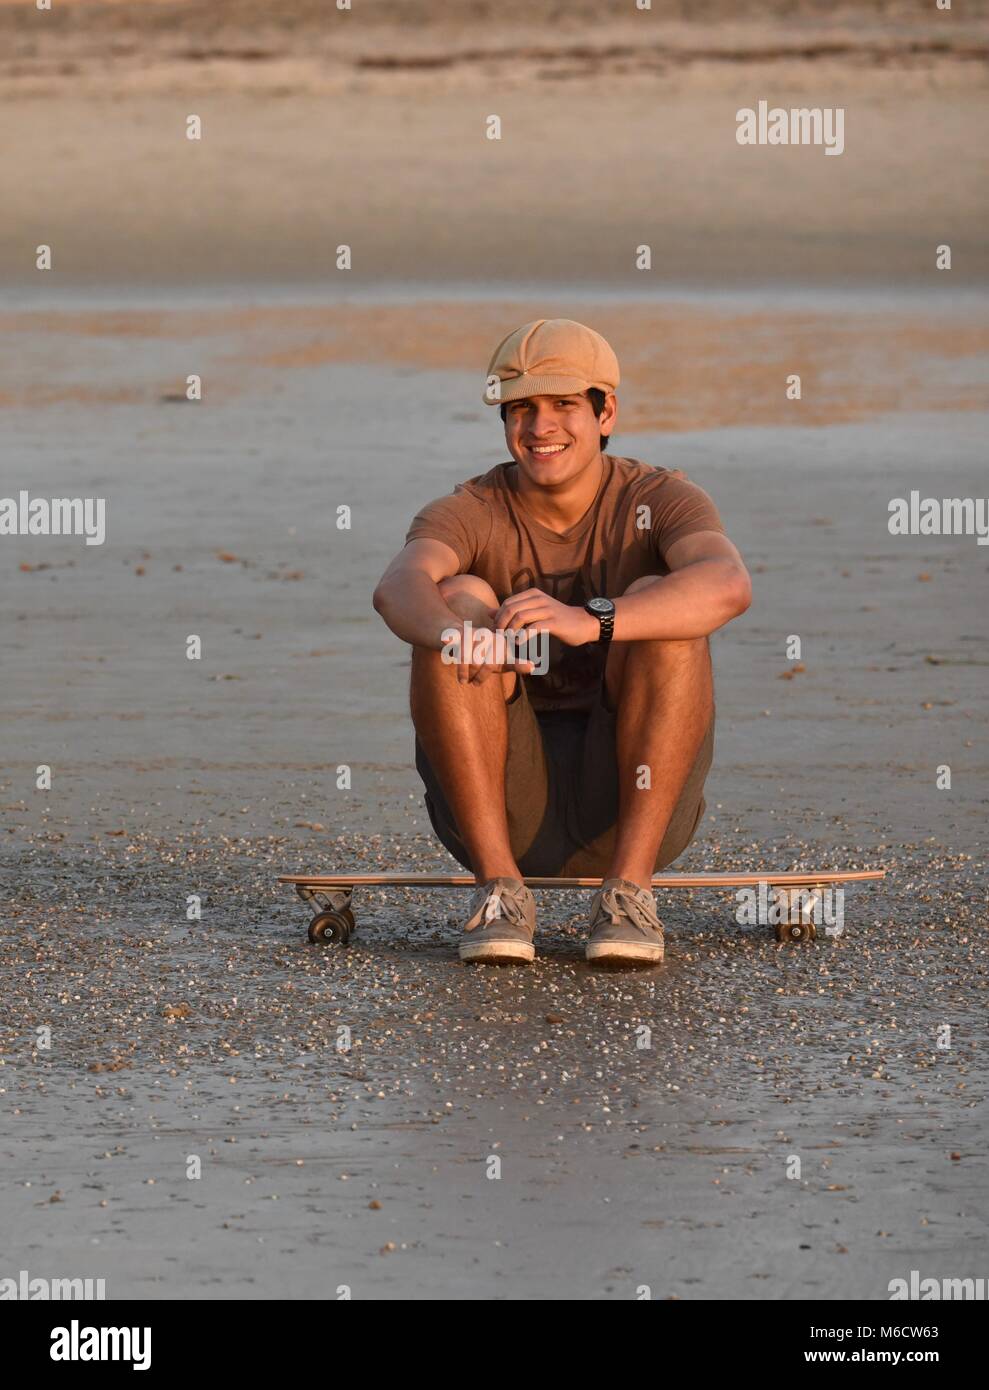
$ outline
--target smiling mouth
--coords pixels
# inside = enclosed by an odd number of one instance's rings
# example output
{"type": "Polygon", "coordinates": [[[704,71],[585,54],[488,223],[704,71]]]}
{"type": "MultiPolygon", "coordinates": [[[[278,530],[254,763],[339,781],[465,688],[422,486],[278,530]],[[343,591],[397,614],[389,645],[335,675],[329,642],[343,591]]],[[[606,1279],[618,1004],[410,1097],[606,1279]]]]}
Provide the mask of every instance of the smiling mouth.
{"type": "Polygon", "coordinates": [[[544,445],[526,446],[528,452],[539,458],[550,458],[565,451],[570,446],[567,444],[553,444],[551,445],[544,445]]]}

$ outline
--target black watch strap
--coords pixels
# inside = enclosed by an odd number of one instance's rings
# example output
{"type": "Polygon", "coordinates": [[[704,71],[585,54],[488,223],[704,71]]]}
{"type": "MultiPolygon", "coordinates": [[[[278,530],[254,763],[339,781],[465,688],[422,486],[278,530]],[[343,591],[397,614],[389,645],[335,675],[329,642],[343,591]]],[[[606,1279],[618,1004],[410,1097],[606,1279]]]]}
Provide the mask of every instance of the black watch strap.
{"type": "Polygon", "coordinates": [[[612,640],[614,629],[615,606],[611,600],[600,598],[587,600],[584,606],[586,611],[599,619],[599,641],[605,645],[612,640]]]}

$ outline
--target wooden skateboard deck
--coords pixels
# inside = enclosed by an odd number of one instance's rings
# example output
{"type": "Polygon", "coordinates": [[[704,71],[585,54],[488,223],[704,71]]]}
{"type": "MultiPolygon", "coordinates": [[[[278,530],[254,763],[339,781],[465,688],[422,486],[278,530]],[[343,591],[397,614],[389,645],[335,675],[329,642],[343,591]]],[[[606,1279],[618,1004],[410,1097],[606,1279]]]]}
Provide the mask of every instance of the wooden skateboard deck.
{"type": "MultiPolygon", "coordinates": [[[[653,889],[766,887],[795,905],[799,919],[776,926],[777,940],[815,940],[816,933],[812,917],[813,905],[827,886],[884,879],[885,867],[870,870],[727,872],[700,873],[674,872],[655,875],[652,879],[653,889]]],[[[301,899],[321,907],[308,926],[311,942],[330,940],[345,945],[356,927],[350,901],[355,887],[476,887],[476,880],[470,874],[436,875],[421,873],[342,873],[335,874],[281,875],[277,881],[294,885],[301,899]]],[[[523,880],[528,887],[537,889],[600,887],[600,877],[528,877],[523,880]]]]}

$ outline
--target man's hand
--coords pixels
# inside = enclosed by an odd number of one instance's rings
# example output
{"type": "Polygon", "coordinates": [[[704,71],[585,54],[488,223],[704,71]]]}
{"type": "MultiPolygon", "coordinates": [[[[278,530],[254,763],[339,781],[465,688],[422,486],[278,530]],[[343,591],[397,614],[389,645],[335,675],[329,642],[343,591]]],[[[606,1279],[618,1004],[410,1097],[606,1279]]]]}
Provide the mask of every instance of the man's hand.
{"type": "Polygon", "coordinates": [[[510,628],[517,632],[530,632],[545,631],[569,646],[583,645],[598,640],[600,633],[600,621],[580,606],[565,605],[537,588],[530,588],[510,597],[502,604],[495,617],[495,623],[498,628],[510,628]]]}
{"type": "Polygon", "coordinates": [[[503,637],[501,652],[496,644],[497,634],[488,629],[472,627],[468,652],[464,620],[445,626],[441,639],[444,646],[453,649],[452,633],[458,633],[459,653],[468,659],[456,665],[458,683],[480,685],[491,676],[516,671],[520,674],[532,674],[535,664],[530,660],[500,661],[495,659],[501,655],[512,656],[503,637]]]}

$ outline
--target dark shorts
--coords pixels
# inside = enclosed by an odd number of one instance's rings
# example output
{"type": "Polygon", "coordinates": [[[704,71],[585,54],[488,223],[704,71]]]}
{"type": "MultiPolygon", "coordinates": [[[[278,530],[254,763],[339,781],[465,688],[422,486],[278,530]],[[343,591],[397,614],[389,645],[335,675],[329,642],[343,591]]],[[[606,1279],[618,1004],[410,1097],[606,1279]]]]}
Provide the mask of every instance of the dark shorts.
{"type": "MultiPolygon", "coordinates": [[[[551,712],[535,713],[521,680],[518,692],[508,704],[508,753],[506,769],[506,798],[511,848],[521,871],[527,877],[601,876],[605,873],[615,841],[618,806],[618,771],[616,751],[616,716],[600,699],[589,713],[551,712]]],[[[655,863],[656,872],[671,864],[693,840],[706,806],[702,789],[713,759],[714,714],[674,812],[655,863]]],[[[462,866],[473,869],[438,781],[417,738],[415,763],[425,785],[425,803],[435,834],[462,866]]]]}

